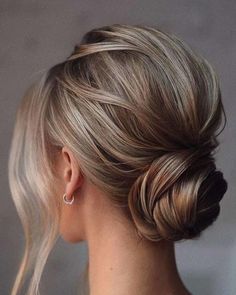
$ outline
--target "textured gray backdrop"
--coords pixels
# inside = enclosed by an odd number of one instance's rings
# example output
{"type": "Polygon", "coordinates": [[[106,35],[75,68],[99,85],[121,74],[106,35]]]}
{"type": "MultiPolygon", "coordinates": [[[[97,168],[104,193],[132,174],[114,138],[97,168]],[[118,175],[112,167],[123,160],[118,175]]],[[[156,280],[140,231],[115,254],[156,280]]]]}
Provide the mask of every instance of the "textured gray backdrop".
{"type": "MultiPolygon", "coordinates": [[[[220,216],[213,226],[206,231],[198,241],[182,242],[176,245],[177,259],[179,270],[184,281],[194,295],[200,294],[209,295],[231,295],[236,294],[236,257],[235,218],[236,206],[235,197],[236,187],[235,150],[236,142],[235,99],[236,87],[235,78],[236,36],[236,2],[228,0],[205,0],[193,1],[187,0],[169,1],[165,0],[159,1],[74,1],[52,1],[0,0],[0,92],[1,113],[0,120],[1,194],[0,217],[0,295],[9,294],[23,247],[23,232],[9,192],[7,173],[7,165],[8,153],[16,108],[25,90],[41,71],[64,59],[71,51],[75,43],[80,40],[81,35],[91,28],[103,25],[115,23],[143,24],[154,25],[175,33],[208,59],[215,67],[221,80],[222,94],[228,120],[226,128],[220,138],[221,146],[217,156],[218,167],[222,169],[229,184],[228,192],[222,202],[222,207],[220,216]]],[[[60,239],[50,257],[42,279],[42,286],[43,294],[71,295],[76,294],[76,279],[83,268],[87,257],[87,249],[85,243],[74,245],[67,244],[60,239]]]]}

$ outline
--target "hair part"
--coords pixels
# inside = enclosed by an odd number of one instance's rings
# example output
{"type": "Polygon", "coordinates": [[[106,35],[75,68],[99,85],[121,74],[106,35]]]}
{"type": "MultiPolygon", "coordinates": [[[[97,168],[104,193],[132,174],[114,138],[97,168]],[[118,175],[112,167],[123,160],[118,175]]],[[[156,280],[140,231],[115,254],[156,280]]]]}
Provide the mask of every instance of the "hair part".
{"type": "Polygon", "coordinates": [[[58,228],[60,217],[60,204],[53,188],[56,178],[54,163],[57,153],[65,144],[72,150],[82,171],[88,179],[109,195],[114,205],[122,207],[128,218],[133,219],[138,235],[155,242],[163,239],[173,241],[197,238],[203,230],[213,223],[219,214],[220,208],[219,203],[227,189],[227,184],[222,172],[216,169],[214,154],[219,144],[217,137],[225,127],[226,119],[218,79],[211,65],[203,58],[195,54],[183,41],[172,35],[155,28],[146,26],[114,24],[91,30],[85,34],[70,56],[64,61],[50,68],[27,92],[18,108],[9,159],[9,181],[11,193],[24,228],[26,243],[25,251],[11,295],[17,295],[24,281],[26,273],[34,266],[28,294],[39,294],[39,281],[48,256],[58,236],[58,228]],[[217,134],[222,122],[223,114],[225,121],[224,127],[217,134]]]}

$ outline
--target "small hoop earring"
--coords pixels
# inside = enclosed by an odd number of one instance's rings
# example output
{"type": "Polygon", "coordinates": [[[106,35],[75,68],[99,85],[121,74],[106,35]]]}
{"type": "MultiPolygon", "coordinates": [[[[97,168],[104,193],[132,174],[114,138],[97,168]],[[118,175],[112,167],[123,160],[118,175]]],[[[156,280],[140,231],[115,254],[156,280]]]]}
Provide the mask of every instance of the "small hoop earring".
{"type": "Polygon", "coordinates": [[[71,205],[74,201],[74,197],[72,194],[72,199],[70,200],[71,201],[67,200],[66,195],[65,193],[63,196],[63,201],[67,204],[71,205]]]}

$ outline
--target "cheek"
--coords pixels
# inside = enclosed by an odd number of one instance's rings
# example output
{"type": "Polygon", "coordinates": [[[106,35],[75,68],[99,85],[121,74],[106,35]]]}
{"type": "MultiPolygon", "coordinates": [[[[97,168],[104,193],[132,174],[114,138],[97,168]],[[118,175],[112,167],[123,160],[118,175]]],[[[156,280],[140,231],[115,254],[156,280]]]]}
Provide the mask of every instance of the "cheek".
{"type": "Polygon", "coordinates": [[[63,206],[61,214],[59,232],[60,230],[60,235],[64,241],[71,243],[75,243],[86,240],[85,239],[84,230],[83,226],[83,222],[82,218],[79,217],[79,213],[78,210],[70,208],[69,206],[63,206]]]}

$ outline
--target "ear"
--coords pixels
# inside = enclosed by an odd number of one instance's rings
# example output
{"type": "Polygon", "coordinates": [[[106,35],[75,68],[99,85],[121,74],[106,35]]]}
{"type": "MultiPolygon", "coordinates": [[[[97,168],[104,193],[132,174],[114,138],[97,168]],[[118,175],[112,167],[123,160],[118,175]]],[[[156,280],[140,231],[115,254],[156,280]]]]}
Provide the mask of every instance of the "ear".
{"type": "Polygon", "coordinates": [[[73,194],[81,185],[83,180],[83,176],[81,172],[77,161],[72,152],[68,147],[64,146],[62,149],[62,154],[64,161],[64,167],[63,176],[66,184],[65,191],[67,198],[67,199],[71,199],[73,194]]]}

